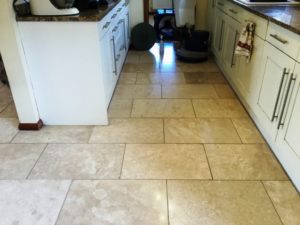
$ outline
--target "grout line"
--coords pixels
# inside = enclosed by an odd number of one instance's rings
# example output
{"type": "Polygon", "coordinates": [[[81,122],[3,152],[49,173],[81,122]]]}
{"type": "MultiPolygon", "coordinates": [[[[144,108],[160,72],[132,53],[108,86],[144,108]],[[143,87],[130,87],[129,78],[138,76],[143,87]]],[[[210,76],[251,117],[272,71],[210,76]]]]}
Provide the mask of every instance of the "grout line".
{"type": "MultiPolygon", "coordinates": [[[[16,137],[20,132],[20,130],[17,131],[17,132],[12,138],[9,142],[9,144],[16,144],[18,143],[13,143],[13,142],[16,137]]],[[[44,142],[43,144],[45,144],[44,142]]],[[[24,142],[24,144],[25,144],[25,143],[24,142]]]]}
{"type": "Polygon", "coordinates": [[[193,101],[193,99],[190,99],[192,106],[195,118],[198,118],[196,113],[193,101]]]}
{"type": "Polygon", "coordinates": [[[10,105],[14,102],[12,101],[8,102],[10,103],[6,103],[2,105],[6,105],[0,112],[1,113],[3,113],[9,106],[10,105]]]}
{"type": "Polygon", "coordinates": [[[168,225],[170,225],[170,211],[169,200],[168,185],[168,180],[166,180],[166,193],[167,207],[167,213],[168,221],[168,225]]]}
{"type": "MultiPolygon", "coordinates": [[[[94,144],[117,144],[164,144],[163,142],[160,143],[156,142],[114,142],[100,142],[82,143],[65,143],[53,142],[49,143],[41,142],[19,142],[17,143],[10,143],[13,144],[48,144],[67,145],[75,145],[94,144]]],[[[183,142],[185,143],[179,142],[167,142],[166,144],[175,144],[182,145],[195,144],[193,145],[200,144],[210,144],[229,145],[265,145],[265,143],[249,143],[231,142],[226,142],[228,143],[220,142],[183,142]]],[[[11,144],[9,143],[2,143],[5,144],[11,144]]]]}
{"type": "Polygon", "coordinates": [[[33,170],[36,166],[38,162],[47,148],[49,144],[46,144],[44,148],[41,152],[39,156],[31,169],[26,177],[26,180],[28,180],[33,170]]]}
{"type": "Polygon", "coordinates": [[[67,198],[69,194],[71,187],[73,184],[73,180],[71,180],[69,187],[66,193],[66,195],[63,201],[62,205],[58,214],[57,217],[55,224],[56,225],[57,225],[59,219],[63,208],[65,204],[67,198]]]}
{"type": "Polygon", "coordinates": [[[233,121],[233,118],[229,118],[238,136],[241,142],[241,144],[247,144],[245,143],[244,143],[240,134],[238,131],[237,127],[236,126],[233,121]]]}
{"type": "Polygon", "coordinates": [[[208,165],[212,180],[214,180],[214,179],[211,167],[210,162],[208,158],[206,147],[203,143],[204,152],[206,156],[206,158],[208,165]]]}
{"type": "MultiPolygon", "coordinates": [[[[79,178],[52,178],[44,179],[46,178],[41,179],[38,178],[29,180],[52,180],[63,181],[67,180],[80,181],[118,181],[122,180],[129,181],[140,181],[144,180],[149,181],[164,181],[167,179],[165,178],[126,178],[122,179],[116,178],[89,178],[85,179],[79,178]]],[[[272,180],[250,179],[236,179],[238,180],[230,179],[213,179],[215,180],[204,178],[206,179],[188,178],[169,178],[166,180],[173,181],[189,181],[208,182],[262,182],[260,181],[268,182],[270,181],[275,182],[273,181],[280,182],[291,182],[288,180],[283,180],[275,179],[277,180],[271,179],[272,180]]],[[[16,180],[20,180],[22,181],[25,179],[10,179],[4,178],[6,179],[0,179],[0,181],[16,180]]]]}
{"type": "Polygon", "coordinates": [[[133,110],[135,99],[131,99],[131,109],[130,113],[129,118],[135,118],[133,117],[132,116],[133,110]]]}
{"type": "Polygon", "coordinates": [[[124,147],[123,157],[122,160],[121,167],[120,171],[119,180],[122,178],[123,168],[124,164],[125,154],[127,146],[127,144],[125,144],[124,147]]]}
{"type": "MultiPolygon", "coordinates": [[[[81,143],[84,144],[91,144],[91,142],[90,142],[93,135],[94,131],[96,127],[97,126],[92,126],[89,137],[87,138],[87,142],[81,143]]],[[[109,124],[109,119],[111,118],[108,118],[108,122],[109,124]]]]}
{"type": "Polygon", "coordinates": [[[284,225],[284,223],[281,218],[276,208],[274,203],[267,190],[263,181],[261,181],[261,183],[265,192],[267,195],[276,213],[282,225],[284,225]]]}

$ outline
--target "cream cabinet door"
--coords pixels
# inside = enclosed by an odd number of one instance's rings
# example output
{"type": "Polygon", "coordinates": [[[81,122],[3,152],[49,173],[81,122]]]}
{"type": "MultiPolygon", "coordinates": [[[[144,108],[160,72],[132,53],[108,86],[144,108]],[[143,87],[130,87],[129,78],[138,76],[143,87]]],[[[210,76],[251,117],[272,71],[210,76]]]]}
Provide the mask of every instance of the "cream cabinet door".
{"type": "Polygon", "coordinates": [[[216,7],[215,14],[215,18],[213,42],[212,48],[216,58],[219,59],[221,59],[221,54],[223,47],[223,39],[225,24],[225,16],[226,16],[222,11],[217,8],[216,7]]]}
{"type": "Polygon", "coordinates": [[[262,58],[265,44],[264,40],[257,36],[255,36],[254,41],[254,46],[252,55],[250,61],[248,62],[247,58],[242,56],[237,56],[239,62],[238,66],[238,70],[235,77],[237,87],[239,91],[243,98],[251,108],[256,107],[258,97],[261,85],[262,80],[263,70],[262,58]]]}
{"type": "Polygon", "coordinates": [[[241,24],[235,20],[228,16],[227,16],[225,21],[224,32],[224,45],[222,55],[222,63],[225,70],[226,75],[228,75],[230,80],[234,81],[234,79],[238,66],[238,62],[234,53],[238,40],[240,34],[241,24]]]}
{"type": "Polygon", "coordinates": [[[293,74],[289,79],[288,86],[285,96],[284,103],[286,103],[284,108],[280,116],[280,122],[278,122],[279,133],[278,135],[277,142],[278,148],[276,154],[291,177],[297,186],[300,191],[300,64],[297,65],[293,74]]]}
{"type": "Polygon", "coordinates": [[[266,42],[262,61],[263,65],[263,79],[261,84],[260,91],[257,104],[259,104],[255,113],[264,129],[268,132],[267,134],[271,139],[275,140],[277,132],[277,125],[282,107],[284,98],[284,94],[286,91],[288,79],[293,70],[295,65],[295,61],[268,43],[266,42]]]}

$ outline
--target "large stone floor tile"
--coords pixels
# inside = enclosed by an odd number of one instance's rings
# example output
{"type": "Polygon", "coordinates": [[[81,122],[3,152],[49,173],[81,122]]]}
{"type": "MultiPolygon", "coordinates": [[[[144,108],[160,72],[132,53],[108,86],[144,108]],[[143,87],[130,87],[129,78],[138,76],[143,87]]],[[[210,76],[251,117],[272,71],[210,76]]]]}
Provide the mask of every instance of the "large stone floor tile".
{"type": "Polygon", "coordinates": [[[176,144],[154,144],[150,145],[140,144],[138,145],[127,145],[124,160],[122,172],[122,178],[127,179],[211,179],[210,172],[203,146],[202,145],[176,144]]]}
{"type": "Polygon", "coordinates": [[[205,98],[203,99],[212,98],[218,98],[218,96],[215,90],[212,85],[206,84],[196,84],[198,85],[192,84],[187,84],[183,85],[163,85],[162,88],[162,92],[163,98],[205,98]]]}
{"type": "Polygon", "coordinates": [[[4,181],[0,181],[0,210],[1,214],[0,225],[53,225],[55,224],[67,193],[70,185],[70,181],[30,181],[26,180],[20,181],[4,181]]]}
{"type": "Polygon", "coordinates": [[[5,111],[5,108],[9,105],[5,104],[0,104],[0,116],[3,111],[4,109],[5,111]]]}
{"type": "Polygon", "coordinates": [[[163,130],[163,120],[159,119],[110,119],[110,126],[96,126],[93,131],[92,135],[90,139],[90,143],[163,143],[164,139],[163,130]]]}
{"type": "Polygon", "coordinates": [[[220,84],[225,84],[227,83],[225,78],[224,77],[221,72],[185,72],[184,75],[186,82],[186,83],[193,84],[217,84],[222,83],[220,84]]]}
{"type": "Polygon", "coordinates": [[[214,84],[214,87],[220,99],[221,98],[237,98],[234,92],[231,87],[227,84],[214,84]]]}
{"type": "Polygon", "coordinates": [[[183,73],[138,73],[136,83],[139,84],[183,84],[185,83],[185,79],[183,73]]]}
{"type": "Polygon", "coordinates": [[[1,104],[0,107],[0,118],[18,118],[18,117],[14,103],[9,104],[2,112],[1,109],[1,104]]]}
{"type": "Polygon", "coordinates": [[[114,97],[110,104],[108,112],[108,117],[111,118],[129,118],[131,114],[132,109],[133,101],[132,99],[116,99],[114,97]]]}
{"type": "Polygon", "coordinates": [[[166,143],[241,143],[240,139],[230,119],[165,119],[165,139],[166,143]]]}
{"type": "Polygon", "coordinates": [[[248,116],[246,112],[239,101],[235,99],[193,99],[193,104],[196,114],[197,117],[206,118],[233,118],[246,117],[248,116]]]}
{"type": "Polygon", "coordinates": [[[13,141],[13,143],[87,143],[89,139],[92,132],[93,126],[44,126],[41,130],[37,131],[20,131],[16,136],[13,141]]]}
{"type": "Polygon", "coordinates": [[[289,181],[265,181],[264,184],[269,195],[284,225],[296,225],[300,224],[300,197],[298,192],[297,191],[289,181]]]}
{"type": "Polygon", "coordinates": [[[18,120],[13,118],[0,118],[0,143],[9,143],[15,136],[19,131],[18,128],[18,120]]]}
{"type": "Polygon", "coordinates": [[[119,84],[135,84],[137,77],[137,73],[121,73],[118,83],[119,84]]]}
{"type": "Polygon", "coordinates": [[[219,181],[168,181],[168,188],[170,225],[254,225],[281,225],[280,220],[269,198],[260,182],[253,182],[237,181],[233,182],[219,181]]]}
{"type": "Polygon", "coordinates": [[[46,149],[32,171],[30,177],[32,179],[117,179],[120,177],[121,169],[125,146],[120,144],[105,145],[97,144],[50,144],[46,149]]]}
{"type": "Polygon", "coordinates": [[[236,128],[239,135],[240,136],[243,143],[265,143],[265,142],[262,136],[256,127],[253,123],[249,118],[235,118],[231,120],[233,121],[233,123],[236,128]]]}
{"type": "Polygon", "coordinates": [[[135,99],[134,102],[131,117],[136,117],[169,118],[180,118],[189,117],[187,118],[195,117],[195,115],[191,100],[179,99],[135,99]]]}
{"type": "Polygon", "coordinates": [[[57,225],[130,225],[167,225],[168,223],[166,191],[166,181],[136,181],[116,180],[114,181],[74,181],[72,185],[63,208],[60,215],[57,225]]]}
{"type": "Polygon", "coordinates": [[[10,90],[8,86],[5,85],[1,87],[0,90],[0,104],[8,104],[12,102],[13,100],[13,98],[10,90]]]}
{"type": "Polygon", "coordinates": [[[39,157],[42,152],[45,148],[46,145],[42,144],[0,144],[0,179],[26,179],[39,157]]]}
{"type": "Polygon", "coordinates": [[[145,98],[161,98],[161,85],[118,85],[116,88],[114,96],[114,98],[119,99],[126,99],[145,98]]]}
{"type": "Polygon", "coordinates": [[[213,176],[214,179],[231,180],[288,180],[287,176],[274,156],[269,148],[264,144],[237,144],[233,145],[229,144],[220,145],[205,145],[205,147],[208,159],[213,176]]]}

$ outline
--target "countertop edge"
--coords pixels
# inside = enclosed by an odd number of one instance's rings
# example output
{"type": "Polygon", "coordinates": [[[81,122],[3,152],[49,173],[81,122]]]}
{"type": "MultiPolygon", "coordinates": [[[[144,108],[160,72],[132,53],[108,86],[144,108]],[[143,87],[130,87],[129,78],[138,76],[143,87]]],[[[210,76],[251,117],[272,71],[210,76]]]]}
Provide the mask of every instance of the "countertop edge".
{"type": "Polygon", "coordinates": [[[60,15],[48,16],[50,15],[42,16],[37,16],[33,15],[25,16],[16,16],[16,21],[19,22],[99,22],[116,7],[122,0],[116,0],[116,1],[107,6],[104,6],[107,7],[103,10],[104,7],[100,7],[99,6],[99,10],[95,9],[93,9],[82,12],[78,15],[72,15],[68,16],[60,15]]]}
{"type": "MultiPolygon", "coordinates": [[[[257,10],[256,10],[250,6],[248,6],[240,2],[233,0],[228,0],[231,2],[254,14],[276,24],[292,32],[298,34],[296,35],[300,35],[300,27],[298,28],[290,25],[274,18],[274,17],[269,16],[262,13],[257,10]]],[[[258,6],[261,7],[270,7],[268,6],[258,6]]],[[[285,6],[288,7],[296,7],[294,6],[285,6]]],[[[300,9],[300,6],[296,6],[299,7],[300,9]]],[[[300,20],[299,23],[300,25],[300,20]]]]}

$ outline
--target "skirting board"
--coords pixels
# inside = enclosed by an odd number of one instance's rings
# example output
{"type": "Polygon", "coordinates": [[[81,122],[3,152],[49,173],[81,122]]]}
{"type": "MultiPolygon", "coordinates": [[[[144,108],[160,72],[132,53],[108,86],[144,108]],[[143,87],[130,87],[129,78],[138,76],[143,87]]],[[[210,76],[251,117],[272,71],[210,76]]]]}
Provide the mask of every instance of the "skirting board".
{"type": "Polygon", "coordinates": [[[20,123],[18,128],[20,129],[18,130],[34,130],[32,131],[36,130],[40,130],[43,126],[43,123],[41,119],[36,123],[20,123]]]}

